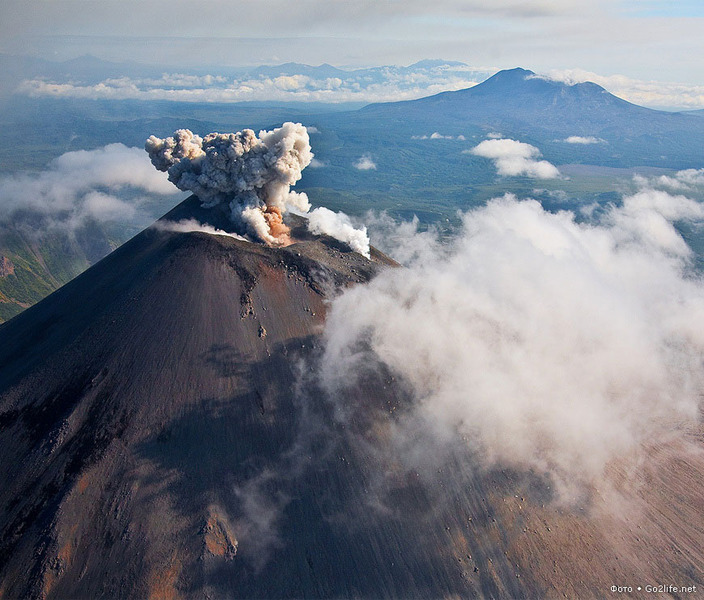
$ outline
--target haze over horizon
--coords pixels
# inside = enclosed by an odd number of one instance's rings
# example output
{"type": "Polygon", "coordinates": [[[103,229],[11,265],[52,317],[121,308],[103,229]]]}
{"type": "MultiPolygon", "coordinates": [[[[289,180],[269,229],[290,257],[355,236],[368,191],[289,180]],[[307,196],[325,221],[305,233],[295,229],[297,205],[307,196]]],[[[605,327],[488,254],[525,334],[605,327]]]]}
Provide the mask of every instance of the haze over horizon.
{"type": "MultiPolygon", "coordinates": [[[[497,1],[492,3],[445,0],[428,5],[420,2],[324,2],[309,0],[293,4],[270,0],[254,4],[216,0],[205,4],[151,0],[140,2],[103,1],[98,8],[81,0],[61,2],[6,0],[0,32],[0,52],[67,61],[90,53],[102,60],[203,69],[217,77],[217,68],[248,67],[295,62],[316,65],[327,63],[346,69],[387,65],[408,65],[429,58],[458,61],[487,74],[518,66],[565,79],[594,81],[628,100],[654,107],[704,108],[704,71],[698,58],[704,53],[704,39],[701,35],[704,6],[691,0],[674,5],[660,0],[580,3],[572,0],[497,1]],[[678,105],[671,100],[685,94],[688,100],[678,105]]],[[[458,89],[456,81],[444,89],[458,89]]],[[[405,99],[401,95],[383,100],[405,99]]]]}

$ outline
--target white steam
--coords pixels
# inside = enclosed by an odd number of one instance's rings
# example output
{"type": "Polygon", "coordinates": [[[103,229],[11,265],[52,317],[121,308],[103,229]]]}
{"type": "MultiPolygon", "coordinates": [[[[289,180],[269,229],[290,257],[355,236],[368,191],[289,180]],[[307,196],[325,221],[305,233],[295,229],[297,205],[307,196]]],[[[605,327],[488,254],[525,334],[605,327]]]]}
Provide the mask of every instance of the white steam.
{"type": "Polygon", "coordinates": [[[218,236],[231,237],[243,241],[248,241],[245,237],[235,234],[201,223],[194,219],[184,219],[177,222],[160,220],[155,222],[151,228],[162,231],[181,233],[200,232],[218,236]]]}
{"type": "Polygon", "coordinates": [[[537,160],[541,154],[537,147],[511,139],[490,139],[482,142],[472,149],[465,152],[493,160],[499,174],[506,176],[524,176],[542,179],[553,179],[560,176],[558,169],[548,161],[542,160],[537,160]]]}
{"type": "Polygon", "coordinates": [[[228,134],[212,133],[202,138],[188,130],[178,130],[173,137],[162,139],[152,136],[147,140],[145,147],[155,167],[168,173],[169,180],[180,189],[192,191],[207,207],[227,202],[232,212],[233,219],[246,225],[249,233],[270,244],[284,244],[288,242],[288,228],[282,223],[282,216],[289,207],[305,212],[310,208],[307,196],[289,189],[301,178],[302,171],[313,159],[307,130],[303,125],[288,122],[271,131],[261,131],[258,135],[250,129],[228,134]]]}
{"type": "Polygon", "coordinates": [[[370,243],[366,227],[355,228],[348,216],[342,212],[336,213],[324,207],[320,207],[310,212],[308,216],[308,229],[315,234],[324,234],[332,237],[349,245],[351,249],[370,259],[370,243]]]}
{"type": "Polygon", "coordinates": [[[704,381],[704,282],[691,273],[690,250],[674,228],[673,221],[704,219],[703,205],[683,197],[644,189],[606,211],[598,223],[579,223],[571,212],[547,213],[536,200],[519,201],[509,194],[465,215],[462,230],[449,248],[428,242],[426,233],[418,238],[418,252],[409,252],[410,241],[406,240],[405,256],[416,256],[406,268],[385,270],[368,284],[347,290],[334,301],[327,317],[321,379],[334,398],[344,398],[344,387],[356,384],[380,362],[409,384],[415,398],[414,409],[398,421],[397,434],[411,440],[419,425],[445,439],[465,439],[485,467],[506,465],[549,474],[562,489],[599,479],[610,459],[632,452],[642,443],[674,430],[680,422],[697,418],[704,381]]]}

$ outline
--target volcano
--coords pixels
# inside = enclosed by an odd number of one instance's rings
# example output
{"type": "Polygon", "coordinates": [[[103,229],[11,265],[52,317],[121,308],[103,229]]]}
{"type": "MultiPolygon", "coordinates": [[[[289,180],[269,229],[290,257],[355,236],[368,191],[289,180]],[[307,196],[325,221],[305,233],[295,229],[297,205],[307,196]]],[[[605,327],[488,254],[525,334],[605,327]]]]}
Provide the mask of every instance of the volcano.
{"type": "MultiPolygon", "coordinates": [[[[683,452],[676,442],[654,445],[636,479],[640,484],[625,491],[636,510],[616,515],[605,508],[612,499],[597,492],[568,507],[555,502],[549,482],[532,473],[477,469],[466,450],[446,449],[442,463],[411,472],[387,442],[396,416],[409,400],[403,385],[387,372],[373,373],[333,407],[315,381],[315,368],[328,301],[343,287],[364,283],[395,262],[373,249],[370,261],[331,238],[306,233],[303,221],[292,221],[292,245],[276,249],[227,236],[149,228],[38,304],[0,327],[0,532],[0,598],[44,598],[467,597],[606,596],[612,587],[654,584],[703,585],[704,500],[700,483],[704,462],[701,452],[683,452]],[[346,420],[335,414],[345,403],[356,408],[346,420]]],[[[226,231],[231,226],[225,213],[203,208],[194,196],[163,217],[167,221],[194,219],[226,231]]],[[[701,445],[702,428],[694,427],[690,438],[701,445]]],[[[613,477],[633,482],[613,464],[613,477]]]]}

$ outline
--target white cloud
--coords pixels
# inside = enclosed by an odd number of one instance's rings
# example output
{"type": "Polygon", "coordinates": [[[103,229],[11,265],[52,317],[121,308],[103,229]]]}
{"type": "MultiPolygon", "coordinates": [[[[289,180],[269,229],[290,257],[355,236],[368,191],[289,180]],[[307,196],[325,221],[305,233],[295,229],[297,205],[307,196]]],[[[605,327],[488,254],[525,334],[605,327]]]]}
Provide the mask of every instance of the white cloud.
{"type": "Polygon", "coordinates": [[[640,80],[620,75],[603,76],[593,72],[580,69],[567,69],[563,70],[551,70],[539,77],[562,82],[572,86],[577,83],[592,82],[600,85],[615,95],[636,104],[653,107],[691,109],[704,107],[704,86],[680,83],[640,80]]]}
{"type": "Polygon", "coordinates": [[[704,168],[702,169],[688,169],[679,171],[672,175],[664,175],[653,177],[647,177],[639,175],[634,176],[634,180],[637,185],[642,188],[654,187],[659,188],[664,188],[677,191],[691,191],[700,188],[704,188],[704,168]]]}
{"type": "Polygon", "coordinates": [[[582,137],[584,136],[570,136],[561,141],[569,144],[588,145],[594,144],[607,143],[603,139],[590,136],[582,137]]]}
{"type": "Polygon", "coordinates": [[[552,179],[560,176],[558,169],[548,161],[542,160],[535,160],[540,156],[540,152],[535,146],[510,139],[491,139],[482,142],[474,148],[465,152],[493,160],[499,174],[507,176],[525,176],[543,179],[552,179]]]}
{"type": "Polygon", "coordinates": [[[519,201],[509,194],[465,215],[460,235],[449,245],[428,242],[426,233],[416,240],[411,227],[404,230],[408,267],[384,271],[368,284],[351,288],[333,302],[327,318],[321,379],[342,407],[341,416],[351,409],[345,394],[381,365],[412,391],[412,404],[399,415],[389,435],[424,461],[433,453],[427,437],[469,446],[481,467],[513,467],[551,475],[564,499],[572,498],[576,488],[600,480],[608,462],[616,457],[637,460],[639,446],[674,434],[682,422],[697,421],[704,390],[704,282],[687,274],[691,253],[671,222],[683,219],[702,222],[703,205],[688,199],[649,190],[624,199],[623,206],[610,208],[599,222],[579,223],[571,212],[548,213],[535,201],[519,201]]]}
{"type": "MultiPolygon", "coordinates": [[[[313,168],[313,169],[326,167],[327,165],[328,164],[323,161],[319,160],[315,158],[313,158],[308,166],[309,168],[313,168]]],[[[309,132],[310,132],[310,128],[307,128],[309,132]]]]}
{"type": "Polygon", "coordinates": [[[365,171],[368,170],[376,170],[377,166],[369,154],[365,154],[356,161],[353,165],[356,169],[365,171]]]}
{"type": "Polygon", "coordinates": [[[164,100],[186,102],[201,102],[282,101],[338,103],[345,102],[366,103],[415,99],[444,91],[456,90],[472,87],[490,75],[490,71],[469,70],[440,65],[429,68],[420,67],[414,70],[400,67],[381,67],[347,72],[344,78],[338,77],[317,78],[295,73],[273,77],[245,75],[235,80],[216,75],[201,76],[165,73],[160,79],[126,77],[106,79],[96,84],[73,81],[52,81],[42,78],[24,80],[16,92],[34,97],[78,98],[124,100],[164,100]]]}
{"type": "Polygon", "coordinates": [[[154,170],[145,152],[138,148],[130,148],[120,144],[111,144],[95,150],[70,152],[62,155],[49,164],[48,169],[38,174],[18,174],[0,179],[0,219],[9,219],[19,211],[29,211],[49,218],[51,223],[72,227],[78,225],[88,218],[104,221],[128,221],[134,218],[144,194],[173,195],[176,190],[163,173],[154,170]]]}

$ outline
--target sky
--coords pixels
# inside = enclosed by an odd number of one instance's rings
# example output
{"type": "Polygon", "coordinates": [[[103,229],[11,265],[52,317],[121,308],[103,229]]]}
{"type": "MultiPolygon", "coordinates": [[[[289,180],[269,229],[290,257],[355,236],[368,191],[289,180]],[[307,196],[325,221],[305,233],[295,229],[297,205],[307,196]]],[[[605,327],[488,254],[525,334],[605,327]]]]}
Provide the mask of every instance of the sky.
{"type": "MultiPolygon", "coordinates": [[[[622,97],[645,106],[669,109],[704,108],[704,1],[684,0],[675,3],[657,0],[440,0],[430,3],[424,0],[257,0],[99,0],[0,0],[0,52],[64,61],[88,54],[105,60],[160,65],[171,74],[199,68],[216,77],[220,68],[296,62],[314,65],[329,63],[346,69],[387,65],[406,65],[425,59],[460,60],[477,72],[489,73],[518,66],[562,80],[593,81],[622,97]]],[[[337,102],[405,99],[476,84],[487,76],[456,77],[450,82],[436,81],[414,87],[407,81],[405,90],[366,90],[364,95],[322,92],[294,98],[300,100],[324,101],[327,94],[337,102]]],[[[99,89],[47,89],[45,80],[25,85],[24,93],[119,98],[163,98],[171,94],[152,90],[145,96],[143,83],[125,79],[108,82],[99,89]]],[[[232,91],[206,92],[208,101],[262,100],[262,95],[276,100],[286,96],[274,85],[242,97],[249,84],[236,80],[232,91]]],[[[179,99],[198,100],[198,92],[181,93],[179,99]]],[[[72,86],[75,82],[51,81],[72,86]]]]}
{"type": "Polygon", "coordinates": [[[340,66],[369,66],[383,64],[407,64],[425,58],[460,60],[474,66],[505,68],[520,66],[534,70],[580,68],[607,76],[617,74],[638,78],[701,84],[704,80],[704,4],[698,0],[683,0],[675,3],[653,0],[440,0],[430,3],[423,0],[297,0],[211,0],[207,2],[188,0],[1,0],[0,49],[5,52],[41,54],[63,59],[91,52],[100,58],[191,65],[246,65],[295,61],[316,64],[327,62],[340,66]]]}

